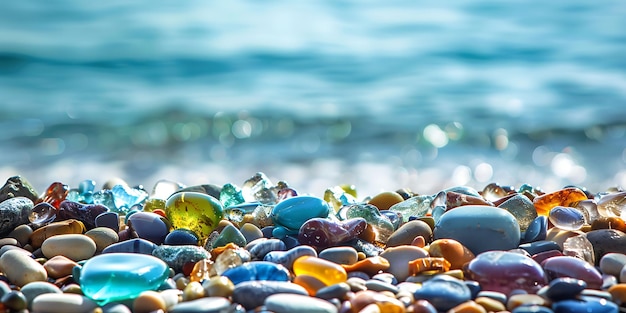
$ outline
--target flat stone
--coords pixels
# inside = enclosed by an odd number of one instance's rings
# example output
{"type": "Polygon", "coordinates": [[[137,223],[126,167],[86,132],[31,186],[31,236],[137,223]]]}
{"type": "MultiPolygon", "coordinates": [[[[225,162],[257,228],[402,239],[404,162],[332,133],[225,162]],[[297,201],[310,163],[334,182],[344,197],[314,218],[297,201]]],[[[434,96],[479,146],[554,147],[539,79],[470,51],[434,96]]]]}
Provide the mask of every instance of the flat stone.
{"type": "Polygon", "coordinates": [[[577,296],[587,287],[587,283],[582,280],[569,277],[561,277],[551,281],[547,290],[546,291],[546,295],[550,300],[554,301],[558,301],[568,299],[573,299],[577,296]]]}
{"type": "Polygon", "coordinates": [[[20,290],[24,295],[26,297],[29,309],[32,310],[32,303],[33,299],[39,295],[48,293],[59,294],[63,293],[60,288],[53,284],[48,282],[40,281],[36,281],[27,284],[23,286],[20,290]]]}
{"type": "Polygon", "coordinates": [[[198,299],[184,302],[175,305],[168,310],[169,313],[219,313],[226,312],[229,307],[230,307],[231,303],[227,298],[219,297],[206,297],[198,299]]]}
{"type": "Polygon", "coordinates": [[[357,251],[353,247],[345,246],[335,247],[327,248],[323,250],[319,253],[319,258],[320,258],[339,264],[353,264],[357,262],[358,258],[357,251]]]}
{"type": "Polygon", "coordinates": [[[301,286],[292,282],[270,281],[249,281],[247,282],[243,282],[235,286],[232,297],[233,301],[242,305],[248,310],[252,310],[264,304],[265,299],[271,295],[280,293],[285,294],[291,294],[308,295],[307,291],[301,286]]]}
{"type": "Polygon", "coordinates": [[[392,274],[401,282],[407,279],[410,275],[407,263],[416,259],[428,257],[428,252],[422,248],[404,245],[404,246],[393,247],[385,249],[383,253],[379,254],[389,262],[390,266],[386,271],[392,274]]]}
{"type": "Polygon", "coordinates": [[[561,277],[569,277],[582,280],[586,282],[589,288],[594,289],[600,289],[603,284],[603,279],[601,274],[595,267],[581,259],[569,256],[557,256],[546,259],[541,264],[545,271],[547,277],[551,280],[561,277]]]}
{"type": "Polygon", "coordinates": [[[152,253],[158,246],[152,242],[140,238],[132,239],[112,244],[103,249],[102,254],[111,253],[131,253],[146,254],[151,255],[152,253]]]}
{"type": "Polygon", "coordinates": [[[312,297],[293,294],[275,294],[268,297],[265,301],[265,305],[268,310],[277,313],[290,313],[297,312],[320,313],[335,313],[339,311],[336,306],[329,302],[324,300],[312,297]]]}
{"type": "Polygon", "coordinates": [[[70,219],[67,220],[56,222],[51,223],[36,230],[31,234],[30,239],[30,243],[32,247],[36,249],[41,247],[41,246],[45,240],[53,236],[67,234],[83,234],[86,230],[86,229],[83,223],[77,220],[70,219]]]}
{"type": "Polygon", "coordinates": [[[60,313],[79,313],[90,312],[98,307],[97,303],[90,299],[84,296],[76,294],[68,294],[46,293],[40,295],[33,299],[32,304],[33,312],[60,313]]]}
{"type": "Polygon", "coordinates": [[[591,312],[596,313],[618,313],[619,311],[618,305],[610,301],[606,301],[605,299],[593,297],[586,297],[583,299],[571,299],[555,302],[552,305],[552,309],[554,313],[587,313],[591,312]]]}
{"type": "Polygon", "coordinates": [[[96,253],[96,243],[89,237],[83,234],[66,234],[50,237],[44,241],[41,247],[42,252],[48,259],[58,255],[62,255],[75,261],[85,260],[90,258],[96,253]]]}
{"type": "Polygon", "coordinates": [[[20,287],[35,281],[46,281],[48,277],[45,269],[43,266],[28,255],[22,252],[16,250],[12,250],[4,253],[0,258],[0,271],[4,273],[7,278],[14,284],[20,287]]]}

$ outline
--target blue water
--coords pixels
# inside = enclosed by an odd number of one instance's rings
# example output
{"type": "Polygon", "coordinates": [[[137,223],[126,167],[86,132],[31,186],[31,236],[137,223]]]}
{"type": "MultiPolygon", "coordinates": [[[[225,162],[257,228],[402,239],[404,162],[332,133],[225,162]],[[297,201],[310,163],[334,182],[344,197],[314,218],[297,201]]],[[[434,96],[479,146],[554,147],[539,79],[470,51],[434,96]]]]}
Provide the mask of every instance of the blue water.
{"type": "Polygon", "coordinates": [[[510,185],[528,183],[550,190],[570,184],[583,185],[594,191],[626,185],[626,8],[624,1],[448,1],[440,3],[408,1],[192,1],[167,3],[112,1],[101,3],[65,0],[40,2],[2,1],[0,10],[0,180],[19,173],[41,190],[55,180],[75,186],[84,178],[103,183],[114,176],[149,188],[161,178],[188,184],[241,182],[261,170],[275,181],[284,180],[298,190],[320,195],[326,187],[343,183],[355,184],[363,194],[406,187],[421,193],[432,193],[443,187],[464,184],[480,188],[492,181],[510,185]]]}

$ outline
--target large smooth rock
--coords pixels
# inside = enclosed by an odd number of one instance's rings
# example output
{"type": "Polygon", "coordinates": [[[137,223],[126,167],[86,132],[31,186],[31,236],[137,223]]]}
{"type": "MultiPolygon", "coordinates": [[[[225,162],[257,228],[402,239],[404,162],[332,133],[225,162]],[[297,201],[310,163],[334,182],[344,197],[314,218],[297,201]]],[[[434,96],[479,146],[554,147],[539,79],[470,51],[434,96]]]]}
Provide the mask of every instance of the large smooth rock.
{"type": "Polygon", "coordinates": [[[11,250],[4,253],[0,258],[0,269],[11,282],[20,287],[35,281],[46,281],[48,277],[45,269],[43,266],[28,255],[18,250],[11,250]]]}
{"type": "Polygon", "coordinates": [[[448,211],[441,216],[434,229],[434,240],[444,238],[455,239],[472,251],[476,255],[486,251],[495,250],[508,250],[516,248],[520,242],[520,227],[516,219],[512,214],[505,210],[500,208],[487,206],[470,205],[459,207],[448,211]]]}
{"type": "Polygon", "coordinates": [[[83,313],[92,311],[98,307],[97,303],[90,299],[84,296],[76,294],[66,294],[46,293],[38,296],[33,300],[32,305],[33,312],[60,313],[83,313]]]}
{"type": "Polygon", "coordinates": [[[29,199],[34,202],[39,198],[38,194],[29,182],[25,179],[19,176],[13,176],[8,179],[5,184],[0,190],[0,203],[10,198],[19,197],[25,197],[29,199]]]}
{"type": "Polygon", "coordinates": [[[268,297],[265,301],[265,305],[267,310],[278,313],[306,312],[311,313],[334,313],[338,312],[337,307],[329,302],[318,298],[301,295],[287,294],[275,294],[268,297]]]}
{"type": "Polygon", "coordinates": [[[0,202],[0,236],[5,236],[18,226],[29,222],[29,216],[34,206],[33,201],[25,197],[13,197],[0,202]]]}

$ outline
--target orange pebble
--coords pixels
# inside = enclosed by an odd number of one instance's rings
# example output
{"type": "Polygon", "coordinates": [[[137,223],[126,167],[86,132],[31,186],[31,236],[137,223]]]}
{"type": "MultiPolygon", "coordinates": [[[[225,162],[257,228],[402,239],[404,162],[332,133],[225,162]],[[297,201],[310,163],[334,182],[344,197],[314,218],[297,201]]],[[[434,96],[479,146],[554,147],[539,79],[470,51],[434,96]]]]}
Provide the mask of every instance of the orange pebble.
{"type": "Polygon", "coordinates": [[[404,201],[401,195],[396,192],[391,192],[382,192],[374,196],[368,203],[375,206],[380,210],[388,210],[392,206],[400,202],[404,201]]]}
{"type": "Polygon", "coordinates": [[[405,308],[401,301],[397,299],[387,296],[382,293],[377,292],[369,290],[364,290],[358,292],[349,300],[351,305],[351,312],[359,312],[365,308],[372,304],[376,304],[379,308],[381,312],[400,313],[405,313],[405,308]]]}
{"type": "Polygon", "coordinates": [[[442,257],[450,262],[450,269],[461,269],[465,263],[470,261],[475,258],[475,255],[466,247],[456,240],[452,239],[439,239],[432,242],[429,246],[429,252],[430,256],[435,257],[442,257]]]}
{"type": "Polygon", "coordinates": [[[409,274],[413,276],[421,273],[426,271],[430,271],[447,272],[450,268],[450,262],[443,258],[439,257],[426,257],[424,258],[419,258],[409,262],[409,274]]]}
{"type": "Polygon", "coordinates": [[[293,271],[296,276],[305,275],[313,276],[329,286],[338,283],[347,281],[347,271],[340,265],[330,261],[316,257],[310,256],[302,256],[295,260],[293,264],[293,271]]]}
{"type": "Polygon", "coordinates": [[[378,273],[379,271],[388,269],[391,266],[388,260],[380,256],[372,256],[374,257],[369,257],[359,261],[353,264],[342,264],[341,266],[348,272],[359,271],[364,272],[372,276],[378,273]]]}
{"type": "Polygon", "coordinates": [[[619,305],[626,303],[626,283],[621,283],[612,286],[607,290],[611,295],[613,299],[613,301],[617,303],[619,305]]]}
{"type": "Polygon", "coordinates": [[[586,194],[578,188],[567,188],[550,193],[534,198],[533,203],[537,212],[539,215],[548,216],[551,209],[557,206],[575,207],[577,202],[588,199],[586,194]]]}
{"type": "Polygon", "coordinates": [[[208,259],[204,259],[195,263],[191,272],[189,276],[191,282],[192,281],[200,282],[211,277],[210,274],[212,267],[213,262],[208,259]]]}
{"type": "Polygon", "coordinates": [[[460,304],[454,307],[447,312],[449,313],[487,313],[487,310],[482,306],[473,301],[470,300],[460,304]]]}
{"type": "Polygon", "coordinates": [[[517,294],[509,297],[507,304],[507,310],[512,311],[517,307],[523,305],[537,305],[544,306],[547,304],[547,300],[539,295],[533,294],[517,294]]]}
{"type": "Polygon", "coordinates": [[[307,291],[310,296],[314,296],[317,292],[320,289],[326,287],[325,283],[316,278],[316,277],[308,275],[298,275],[293,279],[293,283],[297,284],[301,286],[307,291]]]}
{"type": "Polygon", "coordinates": [[[505,311],[506,309],[505,305],[501,302],[497,300],[487,297],[477,297],[475,300],[476,303],[480,305],[484,308],[489,312],[494,312],[505,311]]]}
{"type": "Polygon", "coordinates": [[[230,242],[232,243],[229,243],[224,246],[215,248],[211,250],[211,258],[212,260],[216,260],[219,255],[223,252],[228,249],[232,249],[236,250],[241,248],[235,244],[235,243],[230,242]]]}

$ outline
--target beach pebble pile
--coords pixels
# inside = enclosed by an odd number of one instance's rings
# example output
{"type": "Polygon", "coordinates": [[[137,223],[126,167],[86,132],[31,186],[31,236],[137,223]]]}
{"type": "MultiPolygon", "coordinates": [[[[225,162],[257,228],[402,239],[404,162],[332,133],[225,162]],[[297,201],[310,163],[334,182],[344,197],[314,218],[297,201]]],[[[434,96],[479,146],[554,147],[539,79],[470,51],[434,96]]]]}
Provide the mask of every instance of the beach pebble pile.
{"type": "Polygon", "coordinates": [[[416,194],[407,189],[386,191],[373,195],[358,195],[356,186],[332,186],[318,195],[302,193],[282,181],[274,184],[261,172],[240,184],[186,186],[178,182],[161,180],[150,191],[141,186],[130,186],[119,178],[109,180],[98,190],[95,182],[87,179],[74,188],[55,181],[41,195],[21,176],[10,177],[0,190],[0,312],[80,313],[309,312],[332,313],[380,312],[455,313],[509,312],[518,313],[606,313],[626,311],[626,192],[618,188],[594,193],[574,185],[547,192],[526,184],[518,187],[490,184],[480,190],[458,185],[432,194],[416,194]]]}

